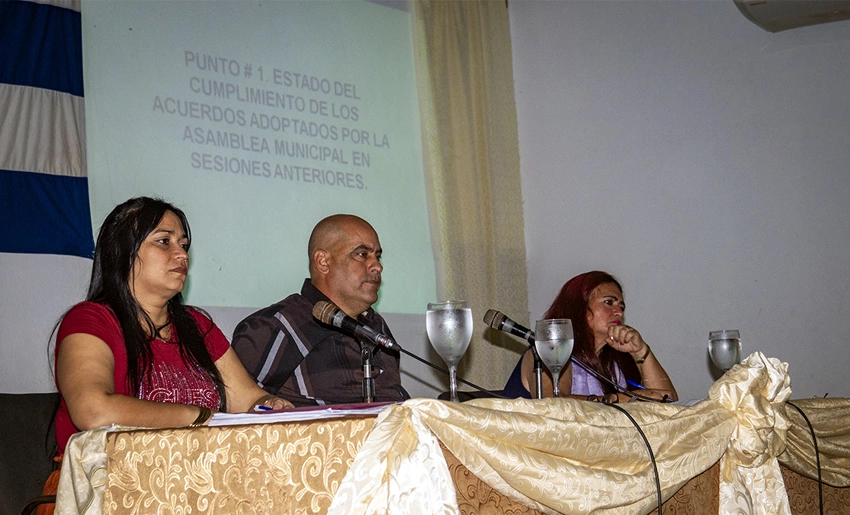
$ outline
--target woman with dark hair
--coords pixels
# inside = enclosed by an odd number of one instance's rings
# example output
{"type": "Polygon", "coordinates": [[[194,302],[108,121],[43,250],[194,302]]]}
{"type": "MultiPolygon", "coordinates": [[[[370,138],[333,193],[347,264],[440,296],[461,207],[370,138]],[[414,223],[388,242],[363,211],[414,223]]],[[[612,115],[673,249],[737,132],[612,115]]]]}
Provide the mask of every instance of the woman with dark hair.
{"type": "Polygon", "coordinates": [[[259,405],[280,409],[293,406],[288,402],[264,392],[247,373],[220,330],[204,312],[183,304],[182,292],[187,278],[191,236],[187,219],[181,210],[161,200],[142,197],[131,199],[116,207],[106,218],[98,234],[89,290],[85,301],[72,307],[64,316],[57,331],[56,362],[56,381],[62,399],[56,418],[56,434],[60,454],[72,433],[112,424],[145,427],[194,427],[206,424],[214,411],[239,412],[248,411],[259,405]]]}
{"type": "MultiPolygon", "coordinates": [[[[562,371],[559,384],[560,390],[580,399],[626,401],[632,397],[618,391],[609,381],[625,391],[628,387],[623,368],[636,369],[640,395],[660,399],[678,400],[677,393],[667,374],[637,330],[624,324],[625,305],[621,286],[615,278],[606,272],[594,271],[576,276],[565,283],[543,318],[567,318],[572,320],[575,341],[572,356],[590,367],[590,371],[572,361],[562,371]],[[597,376],[605,377],[608,381],[600,380],[597,376]]],[[[521,358],[505,387],[506,396],[531,398],[530,391],[536,388],[533,353],[528,350],[521,358]]],[[[551,373],[544,368],[542,387],[544,396],[552,396],[554,391],[551,373]]]]}

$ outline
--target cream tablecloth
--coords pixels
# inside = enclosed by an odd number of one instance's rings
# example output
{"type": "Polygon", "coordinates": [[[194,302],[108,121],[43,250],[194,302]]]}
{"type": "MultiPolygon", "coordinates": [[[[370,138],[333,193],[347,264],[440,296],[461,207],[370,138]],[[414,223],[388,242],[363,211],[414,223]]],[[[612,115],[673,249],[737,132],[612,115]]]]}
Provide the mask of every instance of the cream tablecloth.
{"type": "MultiPolygon", "coordinates": [[[[221,434],[222,428],[204,428],[212,436],[201,438],[197,430],[134,431],[109,438],[125,448],[107,472],[104,429],[79,434],[69,442],[59,487],[58,513],[102,514],[105,500],[111,508],[137,513],[160,511],[194,513],[289,512],[275,494],[294,479],[324,482],[311,490],[300,487],[304,497],[325,488],[316,512],[324,512],[334,495],[328,514],[375,514],[458,513],[454,486],[440,447],[441,442],[462,464],[499,493],[543,513],[649,513],[657,506],[654,473],[645,443],[626,416],[607,405],[564,399],[538,401],[483,399],[457,404],[427,399],[416,399],[382,410],[376,422],[362,420],[357,439],[350,430],[333,430],[334,451],[323,441],[265,425],[239,426],[221,434]],[[281,452],[271,461],[275,449],[243,449],[251,431],[275,431],[277,435],[263,435],[264,445],[278,437],[281,452]],[[332,466],[317,465],[323,460],[310,458],[310,452],[339,452],[332,466]],[[211,476],[224,459],[229,477],[211,476]],[[137,478],[132,472],[139,463],[145,466],[144,477],[137,478]],[[168,448],[151,450],[144,439],[151,441],[168,448]],[[157,437],[164,431],[174,432],[166,439],[157,437]]],[[[634,403],[621,405],[639,423],[653,450],[665,500],[690,479],[720,461],[720,513],[790,514],[778,462],[807,477],[817,477],[809,430],[785,404],[791,393],[786,365],[756,352],[721,378],[711,388],[707,399],[691,407],[667,404],[634,403]]],[[[850,485],[850,400],[795,401],[807,414],[818,432],[824,480],[836,487],[850,485]]]]}

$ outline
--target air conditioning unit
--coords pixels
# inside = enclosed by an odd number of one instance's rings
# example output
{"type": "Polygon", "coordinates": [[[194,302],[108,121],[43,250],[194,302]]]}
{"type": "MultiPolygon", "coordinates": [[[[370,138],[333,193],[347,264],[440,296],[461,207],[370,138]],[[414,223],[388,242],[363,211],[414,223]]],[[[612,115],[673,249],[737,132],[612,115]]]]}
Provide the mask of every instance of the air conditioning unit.
{"type": "Polygon", "coordinates": [[[734,0],[734,2],[743,15],[756,25],[769,32],[777,32],[794,28],[850,19],[850,1],[846,0],[734,0]]]}

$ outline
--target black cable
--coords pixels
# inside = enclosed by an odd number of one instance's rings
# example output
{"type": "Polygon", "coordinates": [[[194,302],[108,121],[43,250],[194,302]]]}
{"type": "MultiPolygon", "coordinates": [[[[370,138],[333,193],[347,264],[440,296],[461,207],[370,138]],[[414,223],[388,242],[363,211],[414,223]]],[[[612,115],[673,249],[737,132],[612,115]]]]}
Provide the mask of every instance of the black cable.
{"type": "Polygon", "coordinates": [[[786,404],[791,406],[797,410],[807,424],[811,434],[814,446],[816,461],[818,480],[819,506],[819,513],[823,515],[823,498],[822,477],[818,446],[815,432],[812,425],[807,417],[801,409],[790,401],[786,401],[786,404]]]}
{"type": "Polygon", "coordinates": [[[637,422],[635,420],[625,409],[613,403],[605,402],[603,403],[618,410],[625,414],[627,418],[631,421],[643,439],[647,448],[653,468],[656,487],[657,499],[657,507],[658,515],[662,515],[662,506],[663,502],[658,471],[656,461],[650,444],[647,438],[637,422]]]}
{"type": "Polygon", "coordinates": [[[639,400],[664,403],[673,402],[672,400],[668,400],[667,396],[660,400],[658,399],[638,394],[621,386],[577,358],[571,356],[570,360],[580,366],[600,381],[604,382],[614,388],[617,392],[625,394],[639,400]]]}
{"type": "MultiPolygon", "coordinates": [[[[449,371],[434,364],[400,347],[397,350],[447,375],[449,374],[449,371]]],[[[489,395],[496,398],[508,399],[508,397],[496,392],[488,390],[475,384],[465,380],[458,376],[457,377],[457,381],[463,383],[489,395]]]]}

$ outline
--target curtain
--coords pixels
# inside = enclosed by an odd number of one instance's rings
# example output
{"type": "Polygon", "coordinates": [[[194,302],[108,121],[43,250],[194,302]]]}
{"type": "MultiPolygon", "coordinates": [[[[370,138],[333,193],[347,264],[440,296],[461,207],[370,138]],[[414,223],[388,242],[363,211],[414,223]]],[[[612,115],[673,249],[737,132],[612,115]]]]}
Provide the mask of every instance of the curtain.
{"type": "Polygon", "coordinates": [[[468,300],[477,322],[473,340],[459,369],[464,377],[489,388],[501,389],[525,344],[491,330],[485,331],[483,315],[487,309],[496,309],[521,323],[528,323],[526,263],[510,36],[506,3],[499,0],[453,1],[419,0],[415,2],[414,33],[426,179],[439,297],[468,300]]]}

